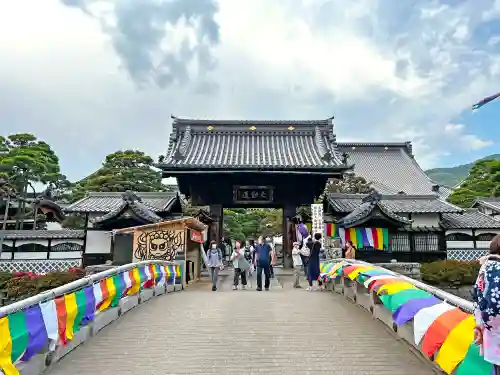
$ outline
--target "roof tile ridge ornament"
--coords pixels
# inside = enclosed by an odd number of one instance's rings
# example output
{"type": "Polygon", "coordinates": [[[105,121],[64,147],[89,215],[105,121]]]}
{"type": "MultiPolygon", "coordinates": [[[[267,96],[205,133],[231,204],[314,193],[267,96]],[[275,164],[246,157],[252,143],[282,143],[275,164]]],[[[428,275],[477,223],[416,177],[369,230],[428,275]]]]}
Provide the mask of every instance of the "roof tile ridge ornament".
{"type": "Polygon", "coordinates": [[[382,195],[378,192],[374,190],[375,191],[370,192],[366,197],[362,198],[362,202],[364,203],[369,202],[375,204],[379,203],[382,199],[382,195]]]}
{"type": "Polygon", "coordinates": [[[326,161],[330,161],[332,160],[332,156],[330,152],[326,147],[323,138],[320,128],[317,125],[315,128],[315,142],[322,159],[326,161]]]}
{"type": "MultiPolygon", "coordinates": [[[[191,140],[191,126],[187,125],[182,137],[182,139],[180,143],[175,152],[174,157],[175,160],[180,160],[184,159],[191,140]]],[[[180,136],[179,133],[179,129],[177,126],[176,130],[178,134],[176,138],[178,142],[180,136]]]]}
{"type": "Polygon", "coordinates": [[[409,155],[413,158],[415,156],[413,155],[412,142],[410,141],[406,141],[405,144],[407,150],[409,155]]]}
{"type": "Polygon", "coordinates": [[[142,202],[142,198],[137,195],[137,194],[130,190],[126,190],[122,195],[122,200],[127,203],[129,203],[142,202]]]}

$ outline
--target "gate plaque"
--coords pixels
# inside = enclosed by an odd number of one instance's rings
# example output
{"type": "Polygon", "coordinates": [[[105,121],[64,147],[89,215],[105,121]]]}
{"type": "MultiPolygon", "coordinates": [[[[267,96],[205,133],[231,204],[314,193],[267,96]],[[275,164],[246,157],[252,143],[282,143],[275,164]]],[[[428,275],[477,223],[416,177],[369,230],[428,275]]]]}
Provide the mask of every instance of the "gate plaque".
{"type": "Polygon", "coordinates": [[[273,202],[273,198],[274,188],[270,186],[243,186],[237,185],[233,187],[233,202],[237,204],[268,204],[273,202]]]}

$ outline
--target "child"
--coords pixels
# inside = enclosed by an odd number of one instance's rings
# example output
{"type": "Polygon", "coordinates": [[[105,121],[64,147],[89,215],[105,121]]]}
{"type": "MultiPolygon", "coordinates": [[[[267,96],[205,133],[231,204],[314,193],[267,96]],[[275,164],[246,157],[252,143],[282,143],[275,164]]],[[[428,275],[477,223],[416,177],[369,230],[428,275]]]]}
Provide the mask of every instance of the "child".
{"type": "Polygon", "coordinates": [[[293,243],[292,255],[294,270],[295,276],[295,280],[293,286],[295,288],[301,288],[301,287],[299,283],[300,274],[302,270],[302,264],[303,266],[301,255],[301,250],[299,249],[299,245],[301,245],[297,242],[293,243]]]}

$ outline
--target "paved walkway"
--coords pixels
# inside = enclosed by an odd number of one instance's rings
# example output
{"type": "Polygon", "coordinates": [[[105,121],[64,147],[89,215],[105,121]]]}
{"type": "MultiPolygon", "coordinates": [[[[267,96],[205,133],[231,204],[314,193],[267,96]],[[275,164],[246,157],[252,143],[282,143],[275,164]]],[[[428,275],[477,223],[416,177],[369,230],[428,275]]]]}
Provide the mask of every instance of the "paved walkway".
{"type": "Polygon", "coordinates": [[[90,341],[77,349],[55,366],[50,375],[119,375],[208,374],[324,374],[347,375],[430,375],[435,373],[391,334],[380,322],[374,320],[358,307],[332,292],[310,292],[274,286],[271,291],[232,291],[228,278],[217,292],[211,292],[207,284],[196,285],[183,292],[170,294],[153,299],[146,304],[129,312],[90,341]]]}

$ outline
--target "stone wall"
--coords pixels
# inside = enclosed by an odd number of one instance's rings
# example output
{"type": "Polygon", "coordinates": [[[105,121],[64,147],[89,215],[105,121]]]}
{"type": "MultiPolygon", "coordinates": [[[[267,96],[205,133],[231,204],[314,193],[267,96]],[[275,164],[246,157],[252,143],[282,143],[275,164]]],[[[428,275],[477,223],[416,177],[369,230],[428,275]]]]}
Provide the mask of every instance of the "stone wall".
{"type": "Polygon", "coordinates": [[[411,263],[395,262],[393,263],[376,263],[373,265],[377,266],[382,267],[391,271],[398,273],[416,280],[421,280],[421,271],[420,273],[421,263],[411,263]]]}

